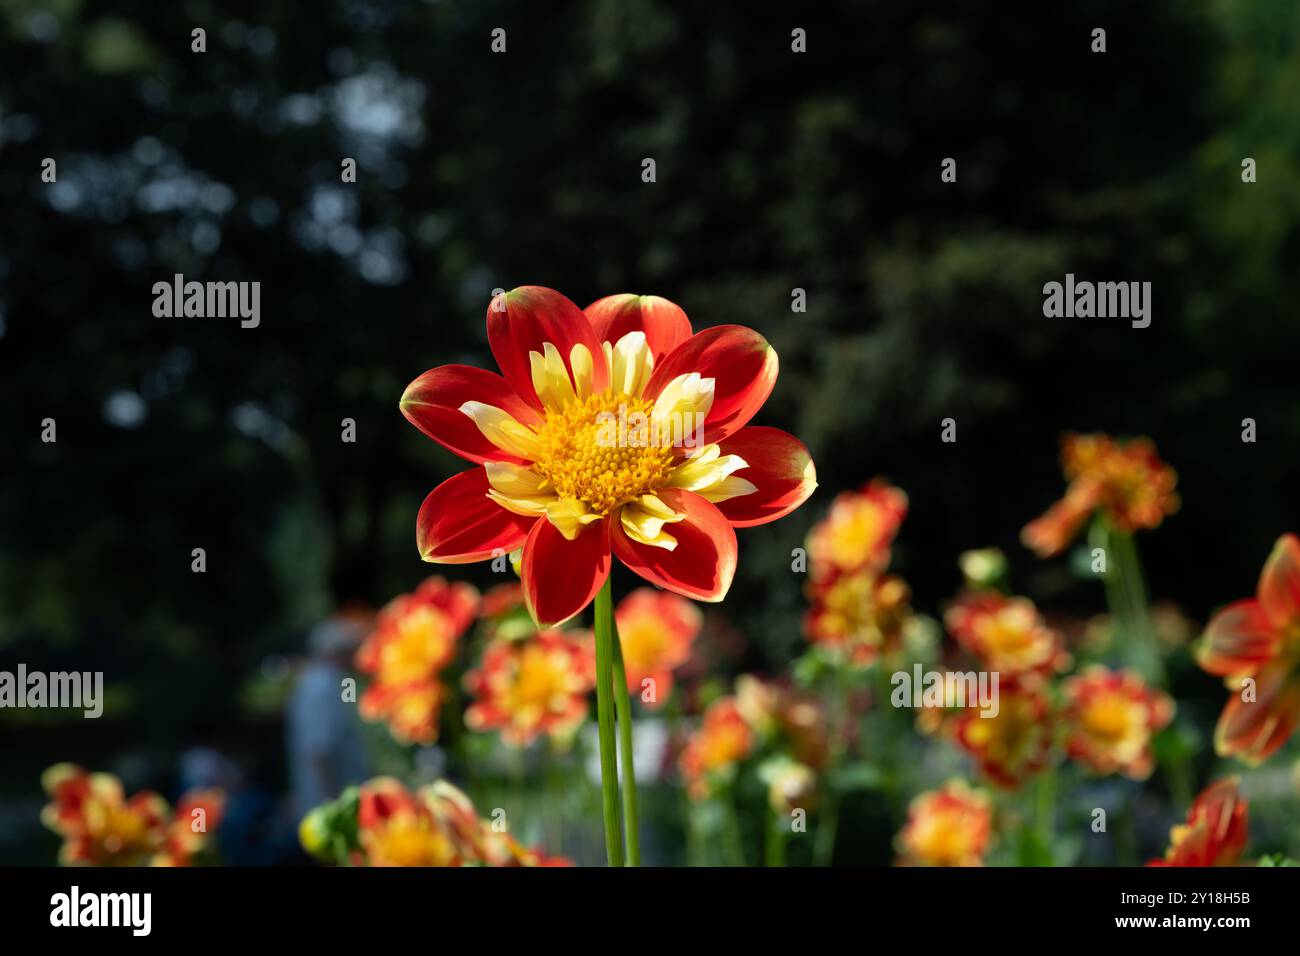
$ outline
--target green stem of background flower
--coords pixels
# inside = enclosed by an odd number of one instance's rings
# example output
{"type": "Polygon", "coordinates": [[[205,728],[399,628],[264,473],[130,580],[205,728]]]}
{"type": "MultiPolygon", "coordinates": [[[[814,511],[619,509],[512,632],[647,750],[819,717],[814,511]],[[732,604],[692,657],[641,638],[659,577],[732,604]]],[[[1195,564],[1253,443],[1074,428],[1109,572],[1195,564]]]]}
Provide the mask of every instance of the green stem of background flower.
{"type": "Polygon", "coordinates": [[[627,865],[640,867],[639,823],[633,753],[633,729],[630,702],[625,668],[617,626],[611,610],[609,624],[612,633],[613,667],[613,690],[618,722],[620,769],[622,780],[623,814],[627,852],[627,865]]]}
{"type": "MultiPolygon", "coordinates": [[[[840,766],[846,751],[845,742],[848,734],[847,719],[849,711],[848,700],[848,689],[842,667],[835,668],[828,698],[828,725],[831,735],[830,755],[827,765],[828,774],[840,766]]],[[[839,822],[839,792],[828,783],[813,845],[812,862],[814,866],[827,867],[832,863],[839,822]]]]}
{"type": "Polygon", "coordinates": [[[611,582],[608,576],[596,596],[595,607],[596,691],[602,794],[602,809],[607,857],[610,866],[624,866],[623,846],[620,825],[617,756],[615,738],[613,691],[613,652],[614,641],[611,590],[611,582]]]}
{"type": "Polygon", "coordinates": [[[784,867],[786,863],[786,846],[787,838],[786,821],[782,815],[773,808],[768,808],[765,849],[765,866],[770,867],[784,867]]]}
{"type": "Polygon", "coordinates": [[[1117,529],[1100,517],[1094,522],[1090,535],[1092,546],[1105,548],[1107,562],[1104,580],[1117,648],[1127,661],[1141,673],[1146,680],[1154,684],[1164,685],[1166,680],[1163,662],[1152,625],[1140,561],[1133,535],[1117,529]]]}

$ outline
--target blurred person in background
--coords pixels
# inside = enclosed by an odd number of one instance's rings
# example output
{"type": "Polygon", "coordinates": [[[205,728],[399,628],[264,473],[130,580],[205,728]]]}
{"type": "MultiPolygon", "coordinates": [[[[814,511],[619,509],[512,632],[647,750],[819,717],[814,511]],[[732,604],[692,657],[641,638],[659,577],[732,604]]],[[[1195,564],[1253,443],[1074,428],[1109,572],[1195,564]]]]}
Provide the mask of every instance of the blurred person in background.
{"type": "Polygon", "coordinates": [[[367,630],[367,620],[359,614],[341,613],[322,621],[310,632],[307,643],[310,657],[302,669],[286,705],[286,728],[292,807],[297,819],[319,804],[338,796],[346,786],[360,783],[368,776],[366,754],[354,700],[344,701],[343,680],[352,676],[351,661],[367,630]]]}

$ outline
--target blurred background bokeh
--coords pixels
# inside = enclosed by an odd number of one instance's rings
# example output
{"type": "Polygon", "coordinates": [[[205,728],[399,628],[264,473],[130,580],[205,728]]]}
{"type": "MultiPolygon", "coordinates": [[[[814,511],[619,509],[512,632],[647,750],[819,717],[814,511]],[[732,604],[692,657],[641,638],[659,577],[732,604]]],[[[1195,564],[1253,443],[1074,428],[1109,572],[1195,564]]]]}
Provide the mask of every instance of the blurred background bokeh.
{"type": "MultiPolygon", "coordinates": [[[[1057,612],[1085,616],[1103,609],[1101,590],[1019,545],[1019,529],[1061,494],[1058,439],[1067,429],[1149,436],[1179,473],[1183,509],[1142,542],[1151,592],[1202,624],[1216,606],[1249,594],[1274,539],[1300,527],[1300,321],[1300,8],[1290,0],[1015,5],[862,0],[820,4],[676,4],[654,0],[598,0],[568,4],[359,0],[167,3],[0,0],[0,475],[0,666],[104,671],[108,706],[97,722],[56,710],[0,713],[0,862],[51,863],[59,841],[39,826],[41,769],[65,759],[176,795],[186,752],[217,750],[269,807],[287,791],[282,710],[310,627],[341,605],[378,605],[427,576],[413,543],[417,505],[459,463],[401,419],[396,402],[408,380],[448,361],[491,367],[483,318],[493,288],[554,286],[582,305],[611,292],[657,293],[683,305],[697,327],[735,322],[761,330],[780,353],[781,377],[759,420],[797,433],[813,451],[821,487],[809,505],[777,524],[742,532],[740,572],[725,606],[707,609],[711,673],[780,672],[801,649],[802,580],[789,558],[835,492],[884,474],[912,500],[894,555],[919,607],[935,614],[962,582],[955,557],[968,548],[1001,546],[1019,590],[1057,612]],[[1153,324],[1043,318],[1042,285],[1065,276],[1153,283],[1153,324]],[[154,318],[151,286],[172,277],[261,281],[261,323],[154,318]],[[958,183],[940,182],[942,158],[958,159],[958,183]],[[807,54],[791,53],[792,28],[807,29],[807,54]],[[339,181],[343,158],[356,158],[357,183],[339,181]],[[939,441],[943,418],[957,420],[958,442],[939,441]],[[1107,29],[1107,53],[1089,52],[1096,26],[1107,29]],[[1258,421],[1258,442],[1240,441],[1244,417],[1258,421]],[[1242,183],[1242,158],[1256,159],[1258,182],[1242,183]],[[207,572],[191,573],[191,550],[206,549],[207,572]],[[41,182],[43,158],[57,160],[57,183],[41,182]],[[207,30],[207,52],[191,52],[193,28],[207,30]],[[57,444],[40,441],[45,418],[57,421],[57,444]],[[340,441],[342,419],[356,420],[356,443],[340,441]],[[506,29],[507,53],[490,50],[495,27],[506,29]],[[656,159],[657,182],[642,182],[643,158],[656,159]],[[807,312],[790,311],[794,288],[806,290],[807,312]]],[[[1221,682],[1190,668],[1171,687],[1182,711],[1209,727],[1224,700],[1221,682]]],[[[887,863],[889,834],[864,834],[854,858],[854,813],[843,813],[848,858],[887,863]]],[[[286,862],[294,851],[252,834],[243,862],[286,862]]],[[[500,579],[483,566],[450,573],[484,587],[500,579]]]]}

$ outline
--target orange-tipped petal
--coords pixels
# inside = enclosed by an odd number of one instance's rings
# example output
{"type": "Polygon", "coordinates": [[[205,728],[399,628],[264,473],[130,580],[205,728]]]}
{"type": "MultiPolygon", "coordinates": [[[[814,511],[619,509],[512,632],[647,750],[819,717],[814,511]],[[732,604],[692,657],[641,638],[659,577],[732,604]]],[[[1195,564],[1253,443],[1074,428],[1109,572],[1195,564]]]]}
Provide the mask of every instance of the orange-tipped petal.
{"type": "Polygon", "coordinates": [[[1193,801],[1185,823],[1175,826],[1171,831],[1169,848],[1163,858],[1149,862],[1148,866],[1173,867],[1191,867],[1236,866],[1249,838],[1248,803],[1240,794],[1237,779],[1231,776],[1208,785],[1193,801]]]}
{"type": "Polygon", "coordinates": [[[451,477],[435,488],[424,500],[417,517],[417,544],[423,560],[438,563],[467,563],[491,558],[498,554],[508,554],[523,543],[537,518],[508,511],[486,496],[489,486],[484,468],[474,468],[451,477]]]}
{"type": "Polygon", "coordinates": [[[1234,756],[1251,765],[1259,765],[1281,747],[1290,737],[1300,719],[1300,675],[1294,672],[1294,661],[1282,659],[1261,669],[1252,677],[1256,681],[1254,701],[1243,700],[1242,687],[1234,687],[1232,696],[1222,712],[1215,731],[1215,751],[1221,756],[1234,756]]]}
{"type": "Polygon", "coordinates": [[[686,313],[675,303],[657,296],[644,296],[625,293],[605,297],[589,305],[584,311],[600,341],[615,343],[629,332],[643,331],[656,363],[661,361],[666,354],[691,337],[692,329],[686,313]]]}
{"type": "Polygon", "coordinates": [[[1063,498],[1054,504],[1042,515],[1025,526],[1020,534],[1022,543],[1042,558],[1054,556],[1064,550],[1077,535],[1100,503],[1100,488],[1095,482],[1078,480],[1071,484],[1063,498]]]}
{"type": "Polygon", "coordinates": [[[1197,652],[1197,658],[1201,667],[1210,673],[1222,676],[1248,673],[1276,657],[1281,647],[1281,634],[1269,619],[1259,600],[1248,599],[1235,602],[1214,615],[1207,626],[1203,640],[1197,652]]]}
{"type": "Polygon", "coordinates": [[[544,407],[535,390],[530,352],[544,354],[547,341],[554,346],[572,382],[574,376],[571,361],[572,348],[584,344],[592,358],[591,386],[594,391],[604,390],[608,383],[608,366],[603,360],[603,349],[588,319],[569,299],[554,290],[537,286],[523,286],[494,297],[487,310],[487,329],[491,349],[506,380],[522,400],[535,410],[544,407]]]}
{"type": "Polygon", "coordinates": [[[663,488],[657,495],[673,512],[684,515],[684,519],[670,526],[677,545],[671,550],[636,542],[626,535],[620,521],[611,522],[614,553],[625,565],[650,582],[686,596],[709,602],[721,601],[729,589],[737,564],[737,542],[733,526],[718,508],[695,493],[673,488],[663,488]]]}
{"type": "Polygon", "coordinates": [[[548,520],[544,518],[537,521],[524,547],[521,571],[525,603],[534,620],[542,627],[554,627],[572,618],[588,605],[609,575],[611,560],[608,519],[580,529],[575,538],[570,540],[548,520]]]}
{"type": "Polygon", "coordinates": [[[524,460],[499,448],[486,438],[473,419],[461,410],[462,404],[471,401],[498,407],[520,422],[530,424],[540,420],[535,411],[515,395],[504,378],[496,373],[466,365],[448,365],[429,370],[410,383],[399,402],[402,414],[426,435],[457,455],[477,464],[486,461],[505,461],[518,463],[524,460]]]}
{"type": "Polygon", "coordinates": [[[1300,627],[1300,541],[1294,534],[1285,534],[1278,540],[1266,563],[1260,578],[1258,593],[1259,600],[1270,621],[1278,628],[1300,627]]]}
{"type": "Polygon", "coordinates": [[[757,488],[755,492],[719,502],[716,506],[735,527],[748,527],[768,523],[789,514],[807,500],[817,486],[815,466],[805,445],[795,437],[777,428],[762,426],[746,426],[720,443],[721,455],[738,455],[748,466],[736,472],[737,477],[747,480],[757,488]]]}
{"type": "Polygon", "coordinates": [[[777,354],[762,335],[743,326],[725,325],[704,330],[679,345],[657,365],[644,393],[649,398],[656,398],[663,389],[681,375],[695,373],[715,381],[713,401],[704,422],[704,443],[715,443],[736,432],[750,420],[772,392],[778,373],[777,354]]]}

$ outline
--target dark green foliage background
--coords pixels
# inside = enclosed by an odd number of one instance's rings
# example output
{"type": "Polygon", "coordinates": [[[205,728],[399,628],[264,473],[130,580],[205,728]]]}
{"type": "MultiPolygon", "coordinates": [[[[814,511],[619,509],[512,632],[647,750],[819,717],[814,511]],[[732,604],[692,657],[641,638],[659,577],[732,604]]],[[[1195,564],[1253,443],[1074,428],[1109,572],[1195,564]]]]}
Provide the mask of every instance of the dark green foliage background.
{"type": "MultiPolygon", "coordinates": [[[[401,420],[396,399],[414,375],[449,360],[491,365],[482,316],[492,287],[552,285],[582,304],[619,290],[661,294],[682,304],[698,327],[733,321],[761,329],[781,354],[781,380],[759,420],[800,434],[815,454],[822,490],[793,518],[742,534],[740,574],[723,611],[749,640],[744,665],[775,672],[800,648],[801,578],[789,572],[789,553],[837,491],[885,473],[913,499],[895,562],[931,613],[957,588],[960,550],[998,544],[1012,557],[1017,587],[1057,609],[1100,611],[1102,593],[1019,547],[1017,531],[1061,492],[1056,441],[1064,429],[1150,435],[1180,472],[1184,511],[1142,541],[1153,591],[1202,621],[1215,606],[1248,593],[1275,537],[1300,528],[1299,296],[1300,292],[1300,9],[1287,0],[1253,2],[1033,4],[870,2],[755,4],[414,2],[96,3],[0,0],[0,422],[0,663],[105,670],[123,705],[98,725],[25,724],[3,743],[2,791],[30,798],[36,772],[56,757],[107,761],[127,748],[165,754],[201,735],[278,740],[245,706],[245,684],[268,653],[297,651],[306,626],[345,598],[379,603],[429,573],[414,551],[414,515],[423,494],[461,465],[401,420]],[[1041,286],[1070,270],[1082,278],[1153,282],[1153,325],[1044,319],[1041,286]],[[262,325],[153,318],[151,285],[177,271],[192,279],[261,280],[262,325]],[[368,76],[377,110],[406,103],[398,135],[362,135],[338,104],[368,76]],[[360,258],[319,244],[334,222],[380,244],[399,281],[369,281],[360,258]],[[150,184],[173,175],[226,186],[159,210],[141,199],[150,184]],[[144,395],[148,417],[132,430],[108,423],[103,402],[120,389],[144,395]],[[80,199],[62,204],[38,175],[47,155],[80,199]],[[359,183],[339,184],[341,157],[359,159],[359,183]],[[1108,28],[1108,53],[1088,52],[1092,27],[1108,28]],[[940,183],[939,161],[958,158],[959,183],[940,183]],[[1241,184],[1241,157],[1259,161],[1259,183],[1241,184]],[[789,52],[793,26],[808,29],[808,54],[789,52]],[[940,419],[958,420],[958,444],[939,442],[940,419]],[[489,32],[507,28],[508,54],[490,53],[489,32]],[[190,52],[192,27],[208,29],[208,53],[190,52]],[[791,288],[807,289],[808,313],[790,313],[791,288]],[[1242,418],[1258,420],[1259,443],[1241,444],[1242,418]],[[190,573],[193,547],[207,549],[208,573],[190,573]],[[45,417],[58,420],[58,444],[39,441],[45,417]],[[340,442],[342,418],[357,420],[357,444],[340,442]],[[658,182],[640,182],[644,156],[657,159],[658,182]]],[[[1218,701],[1216,682],[1197,676],[1187,692],[1218,701]]]]}

